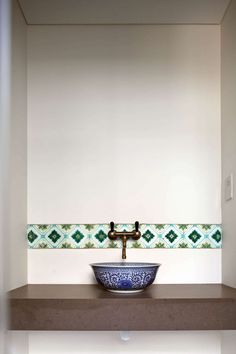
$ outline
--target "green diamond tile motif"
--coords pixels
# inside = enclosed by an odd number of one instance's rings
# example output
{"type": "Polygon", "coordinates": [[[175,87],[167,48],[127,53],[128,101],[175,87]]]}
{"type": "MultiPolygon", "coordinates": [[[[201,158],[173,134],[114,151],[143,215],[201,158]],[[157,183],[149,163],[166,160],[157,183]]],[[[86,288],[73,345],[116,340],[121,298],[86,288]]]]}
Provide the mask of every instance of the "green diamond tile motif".
{"type": "Polygon", "coordinates": [[[29,243],[33,244],[32,243],[38,238],[38,235],[31,230],[30,230],[28,234],[28,239],[29,243]]]}
{"type": "MultiPolygon", "coordinates": [[[[122,244],[120,240],[111,241],[107,236],[109,229],[109,224],[28,224],[27,229],[28,247],[32,249],[79,249],[84,248],[88,249],[115,248],[121,248],[122,244]]],[[[163,249],[172,248],[188,248],[203,249],[201,248],[213,249],[222,247],[222,230],[221,225],[215,224],[140,224],[141,237],[138,241],[127,240],[127,248],[147,248],[163,249]]],[[[115,230],[120,231],[130,231],[134,229],[134,224],[115,224],[115,230]]]]}
{"type": "Polygon", "coordinates": [[[57,243],[57,242],[61,237],[59,233],[55,230],[53,230],[48,236],[48,237],[54,244],[57,243]]]}
{"type": "Polygon", "coordinates": [[[94,237],[101,243],[102,243],[107,239],[107,235],[104,231],[100,230],[94,237]]]}
{"type": "Polygon", "coordinates": [[[200,241],[201,236],[195,229],[194,232],[193,230],[189,236],[188,234],[188,238],[194,243],[196,243],[199,239],[200,241]]]}
{"type": "Polygon", "coordinates": [[[212,239],[214,239],[218,244],[221,240],[221,234],[220,230],[216,230],[212,236],[211,234],[212,239]]]}
{"type": "Polygon", "coordinates": [[[74,241],[78,244],[81,242],[84,237],[84,236],[78,229],[76,232],[75,231],[71,237],[74,241]]]}
{"type": "Polygon", "coordinates": [[[151,231],[150,233],[150,230],[147,230],[142,236],[142,238],[146,240],[148,244],[149,242],[150,244],[150,240],[151,242],[155,236],[154,235],[151,231]]]}
{"type": "Polygon", "coordinates": [[[172,230],[169,232],[168,233],[165,237],[169,240],[170,243],[174,243],[174,242],[178,237],[178,235],[172,230]]]}

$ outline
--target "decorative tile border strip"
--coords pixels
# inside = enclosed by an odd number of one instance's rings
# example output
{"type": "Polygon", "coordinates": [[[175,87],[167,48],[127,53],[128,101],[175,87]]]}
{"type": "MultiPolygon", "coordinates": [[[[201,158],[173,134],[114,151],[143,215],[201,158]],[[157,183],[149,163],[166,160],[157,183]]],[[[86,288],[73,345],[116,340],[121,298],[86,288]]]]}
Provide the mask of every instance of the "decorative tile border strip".
{"type": "MultiPolygon", "coordinates": [[[[43,224],[37,225],[29,224],[27,228],[28,246],[31,249],[43,249],[47,248],[54,249],[62,249],[66,248],[71,249],[94,248],[122,248],[121,241],[112,241],[108,239],[109,224],[51,224],[47,225],[43,224]]],[[[206,248],[222,248],[222,232],[221,225],[207,224],[141,224],[140,229],[142,236],[138,241],[133,241],[129,240],[127,243],[127,248],[206,248]]],[[[129,231],[134,229],[134,224],[116,224],[114,228],[118,231],[124,230],[129,231]]]]}

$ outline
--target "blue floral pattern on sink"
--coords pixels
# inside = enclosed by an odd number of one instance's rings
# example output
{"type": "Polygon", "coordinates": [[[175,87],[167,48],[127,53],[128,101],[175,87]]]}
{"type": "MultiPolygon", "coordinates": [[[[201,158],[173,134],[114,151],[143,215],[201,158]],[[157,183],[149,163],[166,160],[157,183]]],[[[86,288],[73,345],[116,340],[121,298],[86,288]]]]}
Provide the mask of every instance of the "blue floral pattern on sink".
{"type": "Polygon", "coordinates": [[[155,279],[160,264],[150,263],[136,263],[122,262],[120,263],[99,263],[91,264],[94,271],[95,276],[98,283],[108,290],[117,291],[133,291],[142,290],[152,284],[155,279]]]}

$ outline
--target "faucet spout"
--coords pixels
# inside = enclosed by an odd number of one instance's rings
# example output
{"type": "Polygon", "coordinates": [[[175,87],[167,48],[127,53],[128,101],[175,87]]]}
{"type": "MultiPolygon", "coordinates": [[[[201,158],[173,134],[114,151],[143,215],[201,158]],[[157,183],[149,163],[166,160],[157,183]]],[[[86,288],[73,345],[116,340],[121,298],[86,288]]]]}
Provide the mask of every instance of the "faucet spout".
{"type": "Polygon", "coordinates": [[[127,240],[127,236],[123,236],[122,239],[122,259],[126,259],[126,254],[127,240]]]}

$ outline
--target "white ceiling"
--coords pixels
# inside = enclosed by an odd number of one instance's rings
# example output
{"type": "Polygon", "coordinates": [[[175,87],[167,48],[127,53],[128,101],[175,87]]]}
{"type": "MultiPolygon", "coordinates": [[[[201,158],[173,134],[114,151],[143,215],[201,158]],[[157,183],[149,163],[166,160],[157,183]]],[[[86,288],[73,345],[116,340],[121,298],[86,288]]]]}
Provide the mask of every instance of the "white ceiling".
{"type": "Polygon", "coordinates": [[[215,24],[220,23],[230,1],[231,0],[19,0],[19,1],[28,24],[136,24],[215,24]]]}

